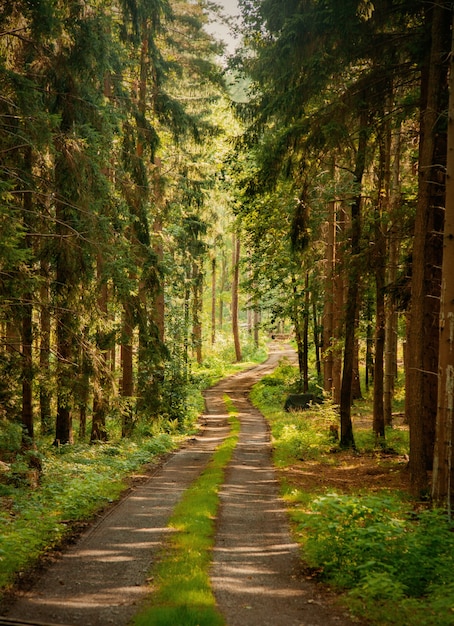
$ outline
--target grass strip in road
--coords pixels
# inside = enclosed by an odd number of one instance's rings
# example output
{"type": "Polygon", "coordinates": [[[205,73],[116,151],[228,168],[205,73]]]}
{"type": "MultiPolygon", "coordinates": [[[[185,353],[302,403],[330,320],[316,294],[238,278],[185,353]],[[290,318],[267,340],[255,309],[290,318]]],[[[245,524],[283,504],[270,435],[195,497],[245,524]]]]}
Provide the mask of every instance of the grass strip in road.
{"type": "Polygon", "coordinates": [[[206,468],[200,476],[185,492],[181,500],[176,506],[168,525],[174,531],[162,552],[153,575],[153,593],[150,604],[144,611],[137,615],[134,622],[136,626],[167,626],[171,624],[183,624],[187,626],[225,626],[224,618],[217,609],[209,577],[214,539],[215,520],[219,503],[218,491],[224,480],[224,471],[231,458],[238,441],[240,424],[231,400],[227,396],[225,400],[229,414],[230,434],[218,447],[206,468]]]}

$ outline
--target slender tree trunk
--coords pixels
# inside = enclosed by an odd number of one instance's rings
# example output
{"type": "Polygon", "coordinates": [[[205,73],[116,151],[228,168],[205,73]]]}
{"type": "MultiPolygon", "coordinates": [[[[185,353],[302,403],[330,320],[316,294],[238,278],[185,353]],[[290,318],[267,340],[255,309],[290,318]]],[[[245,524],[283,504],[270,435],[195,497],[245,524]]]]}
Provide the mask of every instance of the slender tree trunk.
{"type": "Polygon", "coordinates": [[[340,405],[341,399],[342,359],[343,355],[341,345],[343,334],[345,315],[345,303],[344,260],[344,241],[346,230],[347,220],[347,216],[345,208],[339,204],[336,221],[336,229],[337,235],[335,245],[335,263],[334,286],[334,314],[333,325],[334,337],[333,360],[333,400],[335,404],[340,405]]]}
{"type": "Polygon", "coordinates": [[[220,285],[219,289],[220,293],[219,298],[219,328],[222,333],[224,319],[224,290],[226,289],[227,273],[227,265],[225,252],[223,249],[221,260],[220,285]]]}
{"type": "MultiPolygon", "coordinates": [[[[161,175],[161,160],[155,156],[154,163],[156,168],[153,177],[156,208],[157,213],[153,225],[154,240],[153,249],[156,255],[158,267],[162,266],[164,259],[163,239],[162,235],[163,229],[162,202],[163,190],[162,192],[163,183],[161,175]]],[[[161,272],[159,285],[156,286],[154,297],[153,318],[158,330],[158,338],[162,345],[165,340],[165,298],[164,279],[161,272]]]]}
{"type": "Polygon", "coordinates": [[[216,341],[216,277],[216,259],[214,256],[211,261],[211,344],[214,345],[216,341]]]}
{"type": "Polygon", "coordinates": [[[309,329],[310,307],[309,278],[308,272],[306,273],[305,286],[304,311],[303,320],[303,357],[304,355],[303,364],[303,388],[304,392],[307,392],[309,388],[309,369],[308,365],[309,359],[309,329]]]}
{"type": "MultiPolygon", "coordinates": [[[[72,218],[67,214],[68,202],[66,198],[62,197],[57,199],[56,208],[56,230],[58,251],[56,269],[56,334],[57,356],[57,416],[56,420],[55,445],[73,443],[73,433],[72,414],[74,382],[75,378],[74,355],[74,347],[76,330],[75,325],[75,293],[76,289],[75,262],[73,258],[74,251],[71,246],[73,234],[70,224],[72,218]]],[[[65,165],[61,165],[62,172],[60,172],[60,164],[57,164],[57,175],[62,177],[62,184],[60,188],[64,189],[65,176],[68,174],[65,165]]],[[[65,159],[62,155],[61,160],[65,159]]]]}
{"type": "Polygon", "coordinates": [[[202,307],[202,297],[203,275],[196,261],[193,264],[193,305],[192,310],[193,328],[192,332],[193,348],[195,352],[197,363],[201,364],[203,359],[202,356],[202,323],[201,319],[202,307]]]}
{"type": "Polygon", "coordinates": [[[242,355],[239,331],[239,321],[238,317],[239,311],[239,273],[240,251],[240,239],[238,235],[234,235],[233,244],[233,269],[232,292],[232,327],[236,358],[237,363],[242,361],[242,355]]]}
{"type": "Polygon", "coordinates": [[[126,401],[126,405],[124,409],[122,431],[122,436],[127,437],[131,435],[133,430],[133,406],[132,406],[134,390],[133,363],[133,344],[134,324],[132,307],[130,303],[125,303],[123,313],[123,340],[121,346],[122,380],[121,391],[121,395],[126,401]]]}
{"type": "Polygon", "coordinates": [[[22,332],[22,418],[23,434],[30,442],[34,437],[33,393],[32,395],[33,375],[32,344],[33,340],[32,311],[31,298],[31,294],[27,294],[27,299],[30,298],[29,303],[23,305],[22,332]]]}
{"type": "Polygon", "coordinates": [[[259,346],[259,334],[260,316],[260,312],[258,308],[258,307],[257,303],[254,308],[253,315],[253,328],[254,344],[257,349],[259,346]]]}
{"type": "MultiPolygon", "coordinates": [[[[387,426],[393,426],[392,409],[394,394],[395,381],[397,374],[397,349],[398,315],[393,298],[388,295],[385,298],[386,317],[385,326],[385,351],[384,374],[384,406],[385,422],[387,426]]],[[[388,238],[388,258],[387,283],[392,286],[395,282],[397,277],[398,254],[399,250],[396,229],[396,213],[400,199],[400,170],[401,148],[401,130],[398,128],[396,139],[392,143],[391,152],[394,156],[390,189],[390,199],[391,221],[388,238]]]]}
{"type": "Polygon", "coordinates": [[[316,299],[313,293],[312,302],[313,333],[315,354],[317,379],[320,381],[322,376],[321,367],[321,357],[320,334],[320,330],[321,322],[317,312],[317,308],[316,299]]]}
{"type": "MultiPolygon", "coordinates": [[[[353,366],[352,397],[352,401],[362,399],[362,393],[360,375],[360,371],[359,362],[360,364],[359,355],[360,347],[359,343],[359,339],[355,334],[354,353],[353,366]]],[[[355,326],[356,330],[358,327],[358,321],[357,319],[355,326]]]]}
{"type": "MultiPolygon", "coordinates": [[[[107,376],[108,350],[104,345],[98,346],[99,350],[99,362],[95,367],[95,375],[93,401],[93,410],[92,425],[90,437],[90,442],[101,441],[107,441],[106,415],[107,411],[107,376]]],[[[103,261],[101,255],[98,255],[97,262],[97,278],[100,285],[99,289],[98,304],[99,310],[102,316],[107,320],[108,314],[108,285],[103,279],[103,261]]]]}
{"type": "Polygon", "coordinates": [[[383,222],[384,206],[388,205],[389,194],[386,183],[386,173],[388,157],[384,133],[379,132],[379,160],[378,193],[375,215],[374,227],[375,247],[375,260],[376,314],[375,337],[374,382],[373,423],[373,428],[376,438],[384,440],[385,434],[384,393],[384,355],[385,333],[385,287],[386,265],[386,245],[383,222]]]}
{"type": "Polygon", "coordinates": [[[440,324],[439,363],[438,362],[439,381],[438,404],[436,427],[436,438],[433,469],[432,497],[436,505],[446,508],[451,519],[452,512],[452,499],[454,495],[454,475],[453,456],[454,434],[454,277],[454,18],[452,24],[453,39],[451,47],[449,81],[450,93],[448,115],[446,198],[446,207],[443,242],[444,247],[443,256],[440,324]]]}
{"type": "Polygon", "coordinates": [[[406,376],[406,416],[410,426],[410,471],[412,492],[416,495],[426,492],[428,487],[427,471],[432,469],[437,399],[438,367],[440,272],[442,261],[442,243],[441,234],[443,230],[444,184],[446,157],[446,133],[442,126],[442,112],[446,109],[447,101],[446,77],[447,73],[447,62],[450,45],[450,11],[440,1],[427,5],[427,21],[431,26],[432,37],[427,59],[422,69],[422,84],[419,163],[419,184],[414,236],[412,263],[411,303],[409,314],[408,343],[408,362],[406,376]]]}
{"type": "Polygon", "coordinates": [[[368,293],[366,297],[366,352],[365,375],[365,383],[366,391],[369,391],[369,387],[373,382],[373,372],[374,364],[373,347],[374,343],[373,322],[372,323],[373,315],[373,307],[372,296],[368,293]]]}
{"type": "Polygon", "coordinates": [[[51,403],[52,393],[50,360],[51,344],[51,322],[49,296],[49,268],[48,263],[41,261],[41,268],[40,307],[39,360],[39,365],[40,369],[39,380],[40,420],[41,426],[41,434],[49,436],[52,432],[51,403]]]}
{"type": "Polygon", "coordinates": [[[334,288],[336,227],[335,212],[335,201],[333,200],[328,205],[328,217],[326,227],[326,242],[325,253],[326,263],[325,294],[323,318],[323,349],[322,353],[323,365],[323,385],[324,391],[332,395],[333,391],[333,373],[334,355],[333,351],[334,329],[334,288]]]}
{"type": "MultiPolygon", "coordinates": [[[[32,356],[33,328],[32,318],[33,312],[33,294],[29,292],[24,294],[21,307],[22,311],[22,414],[23,444],[28,447],[33,440],[34,434],[33,395],[32,391],[33,381],[33,360],[32,356]]],[[[31,189],[27,189],[23,195],[23,221],[25,233],[25,244],[28,250],[32,248],[32,243],[31,239],[33,206],[32,200],[31,189]]],[[[32,153],[31,148],[26,148],[25,161],[29,180],[31,183],[32,165],[32,153]]]]}
{"type": "Polygon", "coordinates": [[[305,353],[304,330],[304,324],[301,323],[301,318],[298,303],[299,298],[296,279],[294,274],[292,273],[291,282],[292,280],[293,304],[292,309],[293,307],[292,317],[294,326],[295,338],[297,349],[298,365],[300,382],[299,384],[303,386],[303,390],[308,391],[304,389],[305,381],[305,353]]]}
{"type": "Polygon", "coordinates": [[[186,380],[188,379],[189,369],[189,346],[190,312],[190,299],[191,293],[190,289],[191,279],[191,273],[188,268],[186,271],[186,281],[184,292],[184,326],[183,330],[184,334],[183,343],[183,358],[185,370],[185,376],[186,380]]]}
{"type": "MultiPolygon", "coordinates": [[[[343,372],[341,385],[340,420],[341,428],[340,445],[345,448],[355,446],[351,416],[352,393],[354,369],[356,333],[356,327],[358,315],[358,303],[360,272],[359,257],[361,250],[361,191],[359,191],[351,207],[351,261],[348,276],[348,285],[345,318],[345,334],[343,372]]],[[[367,110],[365,106],[360,116],[359,136],[355,172],[355,183],[361,189],[365,165],[367,141],[368,137],[367,124],[367,110]]]]}

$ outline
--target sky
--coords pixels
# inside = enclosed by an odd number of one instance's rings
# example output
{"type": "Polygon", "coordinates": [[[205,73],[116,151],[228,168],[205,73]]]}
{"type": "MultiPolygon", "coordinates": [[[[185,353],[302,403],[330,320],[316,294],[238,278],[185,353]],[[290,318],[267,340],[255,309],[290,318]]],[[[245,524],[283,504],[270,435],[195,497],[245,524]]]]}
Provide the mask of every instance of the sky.
{"type": "MultiPolygon", "coordinates": [[[[207,27],[207,30],[218,38],[223,40],[227,45],[227,53],[232,53],[235,48],[235,41],[226,26],[218,23],[214,23],[207,27]]],[[[239,14],[237,0],[215,0],[224,10],[227,15],[234,16],[239,14]]]]}

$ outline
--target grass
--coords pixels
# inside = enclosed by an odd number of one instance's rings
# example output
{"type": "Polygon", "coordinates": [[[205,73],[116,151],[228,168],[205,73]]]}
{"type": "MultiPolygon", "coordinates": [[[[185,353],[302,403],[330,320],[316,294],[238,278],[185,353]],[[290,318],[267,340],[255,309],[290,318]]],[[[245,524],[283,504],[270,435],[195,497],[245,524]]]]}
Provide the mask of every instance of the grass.
{"type": "Polygon", "coordinates": [[[207,467],[198,479],[187,489],[182,499],[177,505],[168,525],[174,532],[163,550],[155,570],[152,574],[154,582],[151,605],[135,618],[135,626],[166,626],[170,624],[221,626],[226,623],[217,609],[214,596],[212,592],[209,574],[215,527],[215,518],[219,504],[218,491],[224,480],[224,469],[230,460],[237,443],[240,425],[230,401],[226,400],[229,410],[230,435],[220,444],[207,467]]]}
{"type": "MultiPolygon", "coordinates": [[[[394,465],[398,472],[398,455],[408,453],[408,431],[390,428],[386,434],[387,448],[397,456],[382,458],[382,451],[369,427],[355,429],[355,438],[359,454],[350,454],[338,451],[335,442],[329,440],[329,425],[338,421],[336,409],[329,405],[300,413],[290,414],[283,412],[284,398],[295,377],[285,362],[274,374],[263,379],[253,390],[253,401],[268,419],[272,430],[275,460],[285,477],[283,485],[296,540],[300,543],[303,561],[314,576],[343,591],[343,601],[352,613],[378,626],[452,626],[454,619],[454,528],[445,514],[413,502],[407,492],[382,488],[371,481],[368,488],[357,478],[344,493],[337,478],[345,472],[346,465],[358,466],[358,460],[372,472],[394,465]],[[306,474],[321,474],[329,467],[325,475],[335,478],[335,484],[320,487],[318,482],[300,478],[306,474]]],[[[371,414],[371,405],[366,399],[355,405],[354,412],[362,418],[371,414]]],[[[401,398],[397,397],[396,412],[401,408],[401,398]]]]}
{"type": "Polygon", "coordinates": [[[26,481],[26,474],[21,466],[23,462],[19,456],[12,465],[8,484],[0,484],[2,507],[0,511],[0,588],[4,589],[14,582],[15,576],[20,572],[30,568],[43,553],[57,544],[74,527],[74,523],[89,519],[102,508],[119,498],[127,485],[126,478],[139,470],[144,464],[152,462],[162,454],[174,449],[181,438],[162,433],[141,441],[125,440],[93,446],[82,444],[57,448],[50,447],[40,454],[43,470],[39,487],[31,490],[26,481]]]}

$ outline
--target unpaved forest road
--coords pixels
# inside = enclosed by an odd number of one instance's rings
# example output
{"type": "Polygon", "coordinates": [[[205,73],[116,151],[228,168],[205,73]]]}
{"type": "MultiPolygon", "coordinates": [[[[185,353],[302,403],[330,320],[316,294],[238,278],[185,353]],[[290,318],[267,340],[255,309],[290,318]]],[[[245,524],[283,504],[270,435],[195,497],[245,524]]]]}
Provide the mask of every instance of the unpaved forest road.
{"type": "Polygon", "coordinates": [[[294,358],[293,353],[276,344],[266,363],[223,381],[206,393],[207,412],[201,420],[204,426],[199,435],[167,460],[161,468],[143,484],[135,488],[46,570],[30,591],[22,593],[7,614],[7,618],[38,623],[78,626],[127,625],[149,593],[147,578],[161,543],[165,538],[167,521],[183,492],[204,468],[215,448],[228,433],[227,414],[223,398],[226,393],[231,397],[239,413],[241,428],[239,444],[227,472],[221,495],[221,508],[218,519],[216,544],[213,556],[212,579],[216,598],[229,626],[346,626],[354,623],[333,605],[329,595],[320,591],[320,587],[304,578],[300,572],[297,548],[290,538],[284,510],[278,496],[278,485],[272,468],[268,430],[264,419],[247,400],[248,391],[255,382],[274,368],[283,356],[294,358]]]}

